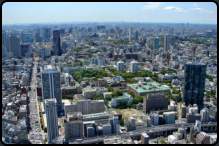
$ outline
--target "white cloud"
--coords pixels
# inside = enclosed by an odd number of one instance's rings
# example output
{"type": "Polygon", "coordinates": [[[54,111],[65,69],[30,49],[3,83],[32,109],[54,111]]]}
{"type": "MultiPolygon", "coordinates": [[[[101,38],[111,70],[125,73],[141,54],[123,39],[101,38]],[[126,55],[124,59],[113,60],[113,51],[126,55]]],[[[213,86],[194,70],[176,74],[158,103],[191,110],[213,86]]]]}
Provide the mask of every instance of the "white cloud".
{"type": "Polygon", "coordinates": [[[213,13],[213,11],[209,11],[201,8],[193,8],[190,10],[193,10],[201,12],[213,13]]]}
{"type": "Polygon", "coordinates": [[[194,5],[196,7],[198,7],[196,3],[193,3],[195,4],[191,4],[194,5]]]}
{"type": "Polygon", "coordinates": [[[169,7],[165,7],[164,10],[169,10],[180,11],[178,12],[183,11],[183,9],[178,7],[172,6],[167,6],[169,7]]]}
{"type": "Polygon", "coordinates": [[[146,5],[142,8],[145,9],[155,9],[161,5],[162,4],[164,3],[156,2],[148,2],[148,5],[146,5]]]}
{"type": "Polygon", "coordinates": [[[185,11],[183,12],[187,12],[189,11],[185,11]]]}

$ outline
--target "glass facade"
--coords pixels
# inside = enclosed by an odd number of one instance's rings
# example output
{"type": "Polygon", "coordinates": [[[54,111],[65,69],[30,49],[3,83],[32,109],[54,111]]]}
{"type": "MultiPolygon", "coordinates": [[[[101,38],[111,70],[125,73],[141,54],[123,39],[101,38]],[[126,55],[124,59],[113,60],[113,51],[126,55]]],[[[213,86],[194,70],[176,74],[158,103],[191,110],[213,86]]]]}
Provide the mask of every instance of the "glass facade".
{"type": "Polygon", "coordinates": [[[207,66],[203,64],[197,63],[189,63],[185,64],[185,72],[184,70],[185,78],[184,85],[183,98],[183,102],[185,102],[185,105],[188,106],[189,104],[194,105],[192,104],[197,104],[199,109],[202,107],[203,107],[203,101],[205,88],[206,70],[207,66]]]}

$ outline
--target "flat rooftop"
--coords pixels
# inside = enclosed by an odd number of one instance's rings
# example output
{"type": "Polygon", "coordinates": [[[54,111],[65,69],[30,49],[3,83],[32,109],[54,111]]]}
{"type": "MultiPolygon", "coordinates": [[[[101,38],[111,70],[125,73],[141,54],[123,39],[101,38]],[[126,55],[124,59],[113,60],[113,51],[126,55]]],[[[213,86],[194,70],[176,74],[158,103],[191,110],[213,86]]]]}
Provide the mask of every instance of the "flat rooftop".
{"type": "MultiPolygon", "coordinates": [[[[144,87],[148,89],[142,89],[142,88],[138,86],[137,90],[135,87],[134,89],[138,91],[136,92],[146,92],[157,91],[168,90],[170,89],[166,87],[157,83],[158,82],[147,82],[147,85],[142,85],[144,87]],[[157,87],[154,91],[153,88],[148,84],[151,84],[157,87]],[[150,88],[152,89],[149,89],[150,88]]],[[[128,84],[128,86],[136,85],[135,86],[140,85],[139,83],[138,83],[134,83],[136,84],[128,84]]]]}

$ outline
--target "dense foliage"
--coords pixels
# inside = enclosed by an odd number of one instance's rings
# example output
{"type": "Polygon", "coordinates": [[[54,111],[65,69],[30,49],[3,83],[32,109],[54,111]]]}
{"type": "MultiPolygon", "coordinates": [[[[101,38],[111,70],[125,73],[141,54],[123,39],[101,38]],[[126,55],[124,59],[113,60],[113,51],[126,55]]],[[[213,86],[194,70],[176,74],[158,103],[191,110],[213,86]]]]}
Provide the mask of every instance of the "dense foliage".
{"type": "Polygon", "coordinates": [[[72,77],[78,82],[79,82],[81,81],[83,77],[89,77],[87,78],[94,77],[98,78],[107,77],[113,77],[105,71],[101,69],[93,69],[85,70],[87,69],[83,69],[81,70],[77,70],[79,71],[73,72],[71,73],[72,77]]]}

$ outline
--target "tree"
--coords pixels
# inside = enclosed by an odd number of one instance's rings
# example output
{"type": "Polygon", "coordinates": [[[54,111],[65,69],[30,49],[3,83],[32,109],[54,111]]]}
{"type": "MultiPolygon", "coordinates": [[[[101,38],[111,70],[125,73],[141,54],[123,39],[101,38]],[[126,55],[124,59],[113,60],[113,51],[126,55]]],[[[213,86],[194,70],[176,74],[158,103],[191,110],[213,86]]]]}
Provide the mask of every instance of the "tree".
{"type": "Polygon", "coordinates": [[[119,108],[122,104],[120,100],[118,102],[118,106],[119,108]]]}
{"type": "Polygon", "coordinates": [[[125,99],[122,103],[122,105],[126,107],[127,105],[127,101],[125,99]]]}
{"type": "Polygon", "coordinates": [[[122,96],[123,94],[121,90],[117,90],[115,93],[116,96],[122,96]]]}
{"type": "Polygon", "coordinates": [[[129,94],[134,98],[135,97],[135,93],[132,91],[131,90],[129,94]]]}
{"type": "Polygon", "coordinates": [[[108,94],[106,98],[106,100],[111,100],[112,99],[112,95],[110,94],[108,94]]]}
{"type": "Polygon", "coordinates": [[[129,102],[127,105],[128,108],[131,108],[132,106],[131,102],[130,104],[129,102]]]}
{"type": "Polygon", "coordinates": [[[120,119],[119,122],[120,126],[124,126],[124,119],[120,119]]]}
{"type": "Polygon", "coordinates": [[[46,134],[47,132],[47,127],[44,127],[43,129],[46,134]]]}

